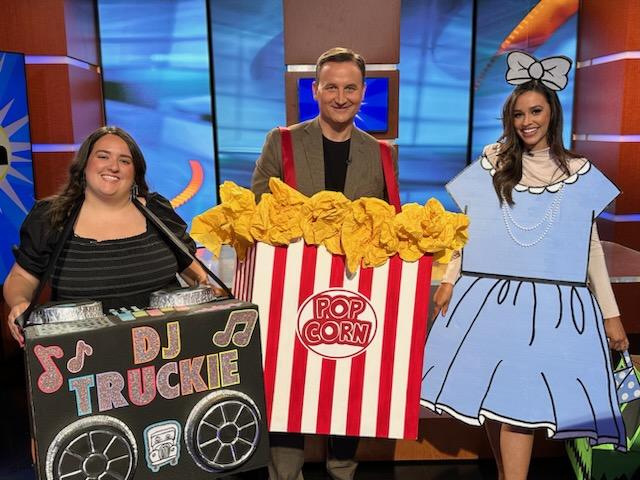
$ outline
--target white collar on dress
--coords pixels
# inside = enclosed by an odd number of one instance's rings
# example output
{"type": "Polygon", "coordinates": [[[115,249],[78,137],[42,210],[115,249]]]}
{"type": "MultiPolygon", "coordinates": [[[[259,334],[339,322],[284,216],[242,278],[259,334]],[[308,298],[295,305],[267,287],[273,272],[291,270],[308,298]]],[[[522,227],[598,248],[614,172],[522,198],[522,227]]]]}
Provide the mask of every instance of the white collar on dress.
{"type": "MultiPolygon", "coordinates": [[[[584,165],[574,174],[564,179],[549,185],[539,186],[526,186],[519,183],[514,187],[514,190],[521,192],[527,191],[534,194],[542,194],[545,190],[551,193],[555,193],[559,191],[564,184],[572,184],[576,182],[579,176],[583,175],[589,171],[591,167],[590,161],[585,161],[584,165]]],[[[491,176],[494,176],[496,171],[486,155],[483,152],[481,159],[481,166],[486,170],[490,172],[491,176]]]]}

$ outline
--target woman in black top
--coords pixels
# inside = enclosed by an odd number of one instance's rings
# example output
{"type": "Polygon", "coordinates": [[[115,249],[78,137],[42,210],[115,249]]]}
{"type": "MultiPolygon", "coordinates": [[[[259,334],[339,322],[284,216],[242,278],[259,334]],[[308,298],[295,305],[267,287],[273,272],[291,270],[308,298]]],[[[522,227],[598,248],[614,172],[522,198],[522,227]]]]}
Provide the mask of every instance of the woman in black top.
{"type": "Polygon", "coordinates": [[[71,236],[65,244],[51,276],[52,300],[70,300],[89,299],[101,301],[105,310],[129,305],[146,306],[151,292],[177,284],[175,275],[178,271],[189,284],[205,283],[207,278],[203,269],[185,254],[170,247],[153,225],[149,223],[131,200],[135,196],[160,218],[191,251],[195,253],[195,244],[186,232],[186,225],[174,211],[167,200],[158,194],[149,192],[145,178],[146,164],[141,150],[129,134],[117,127],[102,127],[95,131],[82,143],[70,168],[68,182],[57,196],[38,202],[25,220],[21,228],[21,243],[13,266],[4,284],[4,297],[10,308],[8,323],[12,335],[22,346],[24,342],[22,331],[14,321],[28,306],[38,285],[40,277],[45,271],[63,228],[75,206],[82,204],[71,236]]]}

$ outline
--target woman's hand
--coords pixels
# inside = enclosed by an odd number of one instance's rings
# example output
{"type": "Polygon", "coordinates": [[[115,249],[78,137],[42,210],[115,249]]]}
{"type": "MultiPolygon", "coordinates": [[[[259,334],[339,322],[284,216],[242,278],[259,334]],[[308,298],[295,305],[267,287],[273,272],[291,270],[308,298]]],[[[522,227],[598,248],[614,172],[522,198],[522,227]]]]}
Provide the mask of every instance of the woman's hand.
{"type": "Polygon", "coordinates": [[[20,347],[24,348],[24,338],[22,328],[14,321],[29,307],[29,302],[22,302],[13,306],[10,311],[7,320],[9,330],[14,339],[19,343],[20,347]]]}
{"type": "Polygon", "coordinates": [[[186,282],[190,287],[194,287],[200,285],[208,285],[209,283],[207,274],[198,262],[192,261],[190,265],[184,270],[179,274],[186,282]]]}
{"type": "Polygon", "coordinates": [[[435,320],[440,312],[443,317],[446,315],[453,291],[453,284],[449,283],[441,283],[435,293],[433,298],[434,306],[434,310],[433,319],[435,320]]]}
{"type": "Polygon", "coordinates": [[[629,342],[620,318],[621,317],[617,316],[605,319],[604,323],[606,335],[608,339],[610,349],[618,351],[623,351],[629,348],[629,342]]]}
{"type": "Polygon", "coordinates": [[[7,318],[8,327],[11,334],[21,347],[24,347],[24,338],[22,328],[14,322],[28,307],[39,282],[38,278],[25,270],[15,262],[4,282],[3,289],[3,293],[6,304],[10,307],[10,312],[7,318]]]}

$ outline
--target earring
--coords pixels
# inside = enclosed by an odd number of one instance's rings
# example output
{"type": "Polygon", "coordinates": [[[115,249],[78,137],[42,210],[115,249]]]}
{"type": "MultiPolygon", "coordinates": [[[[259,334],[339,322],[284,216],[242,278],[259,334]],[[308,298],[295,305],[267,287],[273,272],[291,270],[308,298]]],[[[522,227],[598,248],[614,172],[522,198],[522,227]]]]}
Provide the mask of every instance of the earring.
{"type": "Polygon", "coordinates": [[[134,182],[131,188],[131,199],[132,201],[138,197],[138,193],[139,193],[137,184],[134,182]]]}

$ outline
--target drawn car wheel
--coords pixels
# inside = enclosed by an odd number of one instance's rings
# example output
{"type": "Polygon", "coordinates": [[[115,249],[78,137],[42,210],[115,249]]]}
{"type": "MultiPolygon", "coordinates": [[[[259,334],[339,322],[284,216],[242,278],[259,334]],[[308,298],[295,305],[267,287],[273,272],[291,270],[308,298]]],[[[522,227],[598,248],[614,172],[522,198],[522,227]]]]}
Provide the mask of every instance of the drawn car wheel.
{"type": "Polygon", "coordinates": [[[46,460],[46,472],[47,480],[88,480],[92,479],[109,480],[129,480],[133,478],[137,460],[137,449],[135,439],[130,429],[121,421],[109,416],[98,415],[81,419],[65,427],[54,439],[48,448],[46,460]]]}
{"type": "Polygon", "coordinates": [[[249,459],[257,447],[260,436],[260,414],[253,400],[248,396],[240,392],[225,390],[211,393],[199,401],[194,407],[187,420],[185,428],[185,438],[187,449],[197,465],[204,470],[212,472],[218,472],[230,470],[238,467],[249,459]]]}

